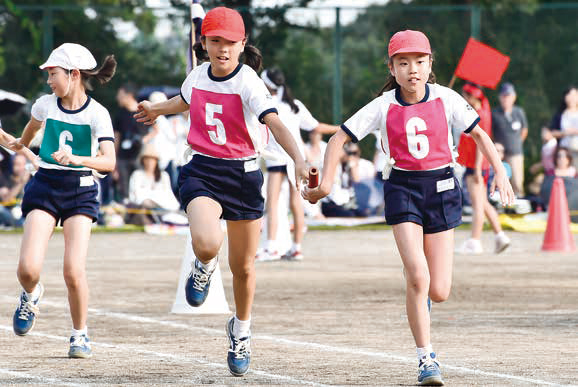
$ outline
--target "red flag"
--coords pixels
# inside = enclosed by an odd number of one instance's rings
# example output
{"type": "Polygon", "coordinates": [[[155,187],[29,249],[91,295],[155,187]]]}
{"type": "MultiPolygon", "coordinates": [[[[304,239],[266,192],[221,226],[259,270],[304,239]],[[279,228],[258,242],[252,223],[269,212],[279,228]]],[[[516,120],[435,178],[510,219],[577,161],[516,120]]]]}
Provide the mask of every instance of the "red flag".
{"type": "Polygon", "coordinates": [[[456,76],[463,79],[491,89],[495,89],[507,67],[511,59],[497,50],[470,37],[455,72],[456,76]]]}

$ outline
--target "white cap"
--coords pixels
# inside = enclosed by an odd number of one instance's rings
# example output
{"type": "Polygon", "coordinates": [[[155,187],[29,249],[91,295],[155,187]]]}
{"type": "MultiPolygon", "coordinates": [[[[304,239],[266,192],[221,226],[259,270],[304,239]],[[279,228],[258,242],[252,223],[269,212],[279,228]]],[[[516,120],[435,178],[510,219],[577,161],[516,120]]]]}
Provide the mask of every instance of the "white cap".
{"type": "Polygon", "coordinates": [[[97,64],[95,59],[88,49],[81,45],[72,43],[65,43],[52,51],[46,62],[39,67],[43,70],[50,67],[60,67],[67,70],[77,69],[82,70],[91,70],[95,68],[97,64]]]}

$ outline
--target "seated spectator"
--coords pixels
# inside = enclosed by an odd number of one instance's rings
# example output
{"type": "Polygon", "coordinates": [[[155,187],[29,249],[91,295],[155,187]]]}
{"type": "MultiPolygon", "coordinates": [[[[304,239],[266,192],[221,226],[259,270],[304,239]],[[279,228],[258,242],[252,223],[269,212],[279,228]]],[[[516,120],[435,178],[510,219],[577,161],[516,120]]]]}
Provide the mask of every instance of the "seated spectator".
{"type": "Polygon", "coordinates": [[[153,145],[149,144],[144,146],[143,150],[140,156],[140,168],[134,171],[130,177],[129,186],[129,207],[133,209],[133,213],[129,210],[129,214],[126,222],[136,224],[148,224],[159,222],[158,217],[154,215],[152,210],[159,211],[179,211],[179,204],[172,191],[169,176],[165,171],[161,171],[159,167],[159,157],[157,152],[153,145]],[[134,209],[138,209],[143,211],[134,211],[134,209]]]}
{"type": "Polygon", "coordinates": [[[20,202],[24,193],[24,189],[30,178],[30,174],[26,167],[27,163],[26,157],[22,154],[17,153],[13,156],[12,165],[12,173],[0,181],[0,202],[2,202],[2,206],[0,210],[0,223],[6,227],[22,227],[24,220],[21,215],[20,202]]]}
{"type": "Polygon", "coordinates": [[[564,91],[560,105],[558,110],[552,119],[550,126],[553,136],[558,139],[558,145],[568,149],[571,154],[575,162],[574,166],[578,168],[578,88],[574,86],[570,86],[564,91]]]}
{"type": "Polygon", "coordinates": [[[572,165],[572,155],[568,149],[563,147],[557,147],[555,154],[555,164],[554,175],[558,177],[567,177],[574,178],[577,176],[577,172],[576,168],[572,165]]]}

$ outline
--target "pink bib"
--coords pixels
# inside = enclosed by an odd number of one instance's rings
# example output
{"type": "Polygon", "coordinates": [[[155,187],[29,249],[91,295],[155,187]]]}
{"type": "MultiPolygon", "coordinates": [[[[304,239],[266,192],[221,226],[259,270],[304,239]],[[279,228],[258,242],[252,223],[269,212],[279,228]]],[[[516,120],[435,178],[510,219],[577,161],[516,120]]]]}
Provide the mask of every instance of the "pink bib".
{"type": "Polygon", "coordinates": [[[389,146],[389,153],[395,161],[395,166],[407,170],[424,170],[435,169],[448,164],[453,160],[448,142],[449,131],[443,104],[440,98],[435,100],[408,106],[402,106],[391,104],[387,114],[387,134],[389,146]]]}

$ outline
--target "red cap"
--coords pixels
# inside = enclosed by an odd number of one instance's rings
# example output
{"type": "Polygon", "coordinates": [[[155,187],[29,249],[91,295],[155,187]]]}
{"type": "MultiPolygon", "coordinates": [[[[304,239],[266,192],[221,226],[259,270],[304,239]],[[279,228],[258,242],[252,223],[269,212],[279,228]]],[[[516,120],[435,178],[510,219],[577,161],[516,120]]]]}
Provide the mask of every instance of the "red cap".
{"type": "Polygon", "coordinates": [[[390,59],[395,55],[401,53],[418,53],[431,54],[431,49],[429,41],[425,34],[419,31],[407,30],[396,32],[389,41],[388,50],[388,55],[390,59]]]}
{"type": "Polygon", "coordinates": [[[208,11],[202,23],[201,32],[201,36],[217,36],[222,37],[228,40],[236,42],[245,39],[245,29],[243,20],[240,14],[236,11],[232,9],[224,7],[218,7],[208,11]]]}

